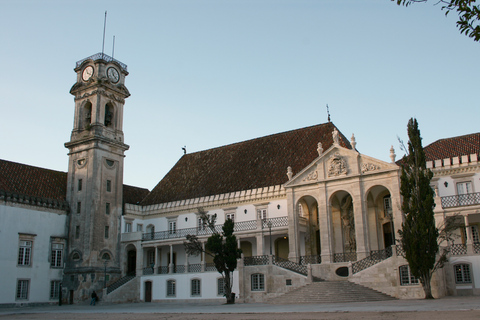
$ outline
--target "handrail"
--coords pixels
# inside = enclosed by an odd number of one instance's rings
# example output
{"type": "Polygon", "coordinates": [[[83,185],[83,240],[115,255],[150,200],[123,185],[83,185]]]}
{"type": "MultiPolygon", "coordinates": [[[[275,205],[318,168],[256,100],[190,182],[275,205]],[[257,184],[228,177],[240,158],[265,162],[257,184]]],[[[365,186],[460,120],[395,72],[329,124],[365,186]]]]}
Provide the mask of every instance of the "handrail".
{"type": "Polygon", "coordinates": [[[391,257],[392,255],[392,248],[391,246],[381,250],[377,250],[371,251],[371,254],[367,257],[361,260],[352,263],[352,273],[354,274],[359,272],[384,260],[391,257]]]}
{"type": "Polygon", "coordinates": [[[471,193],[458,195],[446,196],[441,197],[441,202],[442,208],[446,208],[457,207],[463,206],[476,205],[480,204],[480,192],[476,193],[471,193]]]}

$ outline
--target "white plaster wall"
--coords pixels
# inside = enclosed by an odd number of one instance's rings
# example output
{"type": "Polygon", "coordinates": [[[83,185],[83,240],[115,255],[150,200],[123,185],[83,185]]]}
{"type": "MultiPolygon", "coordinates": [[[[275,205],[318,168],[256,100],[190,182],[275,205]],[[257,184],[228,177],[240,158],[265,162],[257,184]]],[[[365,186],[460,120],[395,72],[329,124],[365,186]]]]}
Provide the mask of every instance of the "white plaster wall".
{"type": "MultiPolygon", "coordinates": [[[[62,269],[51,269],[49,260],[50,256],[50,237],[65,237],[66,214],[35,210],[24,207],[17,207],[0,204],[0,242],[3,244],[0,256],[0,268],[2,275],[0,279],[0,304],[11,303],[42,303],[57,302],[50,300],[50,281],[62,279],[62,269]],[[31,266],[27,267],[21,267],[17,266],[19,240],[19,233],[37,234],[33,242],[31,266]],[[28,300],[16,300],[16,291],[17,279],[29,279],[30,281],[28,300]]],[[[64,257],[66,252],[66,247],[64,250],[64,257]]]]}
{"type": "MultiPolygon", "coordinates": [[[[225,300],[225,297],[221,295],[217,295],[217,279],[221,277],[220,273],[216,272],[207,272],[203,273],[192,273],[180,274],[158,275],[142,276],[140,286],[140,298],[143,302],[145,298],[145,281],[152,281],[152,301],[165,300],[225,300]],[[191,296],[191,279],[201,279],[201,296],[191,296]],[[167,280],[176,280],[176,297],[167,297],[167,280]]],[[[239,285],[238,271],[234,271],[233,276],[233,285],[232,292],[235,292],[238,299],[239,285]]]]}

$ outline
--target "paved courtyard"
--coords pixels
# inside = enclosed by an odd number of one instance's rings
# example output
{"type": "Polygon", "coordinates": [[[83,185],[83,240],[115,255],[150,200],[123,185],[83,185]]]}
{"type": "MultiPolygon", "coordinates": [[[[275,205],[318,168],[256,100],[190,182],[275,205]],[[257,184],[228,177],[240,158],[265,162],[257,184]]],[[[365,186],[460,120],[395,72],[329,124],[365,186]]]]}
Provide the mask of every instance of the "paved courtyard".
{"type": "Polygon", "coordinates": [[[309,304],[281,305],[259,304],[242,304],[228,305],[216,303],[141,303],[119,304],[99,304],[93,307],[87,304],[55,306],[12,308],[0,309],[0,320],[9,319],[109,319],[115,320],[134,319],[167,319],[171,320],[184,319],[213,319],[217,320],[224,319],[236,320],[271,319],[373,319],[433,319],[437,320],[450,319],[480,319],[480,297],[449,297],[434,300],[394,300],[394,301],[340,304],[309,304]]]}

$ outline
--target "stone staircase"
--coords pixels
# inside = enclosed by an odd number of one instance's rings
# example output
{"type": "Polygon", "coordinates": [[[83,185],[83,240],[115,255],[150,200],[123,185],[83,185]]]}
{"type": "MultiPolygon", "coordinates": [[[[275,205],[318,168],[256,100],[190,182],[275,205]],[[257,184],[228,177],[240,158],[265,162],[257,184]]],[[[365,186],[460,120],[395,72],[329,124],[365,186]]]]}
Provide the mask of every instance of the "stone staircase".
{"type": "Polygon", "coordinates": [[[135,275],[126,275],[107,287],[107,294],[109,294],[115,290],[122,286],[130,281],[135,278],[135,275]]]}
{"type": "Polygon", "coordinates": [[[323,281],[319,282],[314,282],[305,286],[292,291],[283,295],[271,299],[266,303],[275,304],[317,304],[336,303],[359,302],[394,300],[395,298],[385,294],[363,286],[347,281],[323,281]]]}

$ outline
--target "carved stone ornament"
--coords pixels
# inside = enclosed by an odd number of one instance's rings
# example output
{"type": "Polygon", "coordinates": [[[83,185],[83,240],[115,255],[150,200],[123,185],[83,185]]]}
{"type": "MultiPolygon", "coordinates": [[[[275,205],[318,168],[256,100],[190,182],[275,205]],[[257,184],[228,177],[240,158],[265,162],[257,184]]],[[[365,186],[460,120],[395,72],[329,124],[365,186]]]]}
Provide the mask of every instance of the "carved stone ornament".
{"type": "Polygon", "coordinates": [[[328,169],[328,175],[331,176],[335,176],[346,175],[348,170],[347,168],[347,164],[346,160],[341,157],[338,153],[336,153],[330,157],[328,169]]]}
{"type": "Polygon", "coordinates": [[[362,173],[368,172],[371,171],[379,170],[380,168],[380,166],[370,163],[363,163],[362,166],[362,173]]]}
{"type": "Polygon", "coordinates": [[[307,175],[308,176],[304,178],[303,181],[312,181],[312,180],[316,181],[318,178],[318,171],[316,170],[314,171],[313,171],[307,175]]]}

